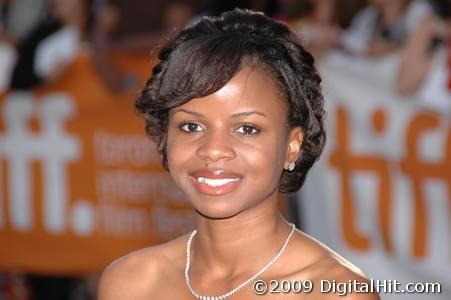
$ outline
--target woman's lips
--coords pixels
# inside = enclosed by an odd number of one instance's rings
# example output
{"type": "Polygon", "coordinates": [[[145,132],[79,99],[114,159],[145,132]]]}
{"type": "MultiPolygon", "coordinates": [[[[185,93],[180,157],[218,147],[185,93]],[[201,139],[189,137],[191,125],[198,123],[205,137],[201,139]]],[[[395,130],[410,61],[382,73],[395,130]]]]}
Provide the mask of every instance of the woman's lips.
{"type": "Polygon", "coordinates": [[[191,173],[189,177],[194,186],[200,193],[211,196],[224,195],[234,191],[238,188],[242,180],[242,176],[236,173],[226,172],[222,170],[208,171],[210,170],[202,170],[191,173]]]}

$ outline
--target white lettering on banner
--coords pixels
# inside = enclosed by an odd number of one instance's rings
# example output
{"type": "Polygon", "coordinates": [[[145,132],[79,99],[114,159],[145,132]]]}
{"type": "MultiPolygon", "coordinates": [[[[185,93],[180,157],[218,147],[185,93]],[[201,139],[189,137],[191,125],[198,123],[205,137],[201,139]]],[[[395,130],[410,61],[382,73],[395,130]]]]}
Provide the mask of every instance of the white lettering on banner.
{"type": "Polygon", "coordinates": [[[50,232],[61,233],[65,230],[66,213],[68,201],[68,192],[67,185],[68,183],[66,165],[78,159],[80,151],[80,146],[77,139],[64,133],[64,122],[73,115],[75,108],[72,102],[67,96],[55,95],[49,95],[44,98],[40,108],[39,115],[42,126],[41,135],[45,137],[42,141],[46,148],[43,157],[44,166],[43,170],[44,174],[44,209],[45,214],[44,219],[50,232]]]}
{"type": "Polygon", "coordinates": [[[119,202],[124,199],[131,203],[140,203],[147,202],[151,199],[168,199],[174,203],[186,204],[186,199],[184,195],[175,184],[167,173],[160,172],[160,174],[151,172],[139,172],[121,169],[117,170],[98,172],[96,178],[96,188],[98,198],[102,201],[115,202],[119,202]]]}
{"type": "Polygon", "coordinates": [[[153,208],[152,213],[152,219],[154,222],[155,229],[159,235],[166,237],[175,237],[185,233],[189,230],[195,227],[195,218],[192,209],[182,211],[178,212],[171,211],[163,205],[157,203],[153,208]]]}
{"type": "Polygon", "coordinates": [[[34,223],[33,216],[33,201],[31,193],[34,189],[31,173],[31,165],[33,161],[40,161],[42,166],[44,189],[43,201],[44,205],[44,224],[47,231],[54,233],[62,233],[66,228],[68,196],[66,170],[66,165],[79,157],[80,147],[78,139],[64,132],[64,122],[74,114],[75,108],[71,99],[65,95],[59,94],[50,94],[44,97],[39,103],[28,93],[16,93],[8,96],[4,103],[2,115],[5,125],[5,133],[0,138],[0,155],[4,157],[8,164],[8,187],[9,213],[12,227],[19,231],[28,231],[32,229],[34,223]],[[36,116],[42,129],[40,133],[32,133],[29,127],[30,119],[36,116]]]}
{"type": "Polygon", "coordinates": [[[185,196],[175,184],[169,174],[161,169],[161,159],[157,153],[155,147],[144,134],[140,135],[134,134],[117,134],[113,132],[102,131],[98,130],[93,135],[93,150],[98,167],[95,179],[96,195],[98,200],[97,219],[98,217],[97,229],[109,236],[144,236],[155,235],[168,239],[185,233],[194,227],[194,214],[185,196]],[[154,165],[154,170],[140,169],[140,167],[146,167],[154,165]]]}
{"type": "Polygon", "coordinates": [[[8,162],[8,187],[9,195],[5,198],[9,200],[9,214],[12,225],[16,230],[23,231],[30,230],[33,224],[32,215],[32,201],[30,192],[33,188],[30,175],[31,160],[37,155],[31,150],[35,141],[29,133],[26,125],[28,120],[33,115],[33,99],[27,94],[23,94],[15,97],[10,96],[4,104],[2,117],[5,123],[5,134],[0,138],[2,154],[8,162]]]}
{"type": "Polygon", "coordinates": [[[167,172],[141,172],[124,169],[106,170],[97,173],[96,180],[97,197],[99,201],[98,213],[99,223],[99,229],[108,235],[117,236],[148,236],[151,227],[157,235],[167,238],[186,233],[187,229],[194,227],[194,221],[193,214],[184,195],[172,180],[167,172]],[[145,203],[148,209],[130,207],[130,205],[140,205],[145,203]]]}
{"type": "Polygon", "coordinates": [[[155,163],[160,164],[160,159],[156,153],[155,147],[146,136],[135,134],[123,135],[125,134],[117,134],[100,131],[96,131],[94,134],[94,153],[98,162],[104,165],[111,165],[127,163],[136,166],[146,166],[155,163]]]}
{"type": "Polygon", "coordinates": [[[141,236],[141,237],[149,235],[149,223],[150,221],[148,212],[140,208],[133,208],[124,206],[104,204],[100,204],[97,209],[98,213],[98,222],[99,229],[107,235],[114,236],[141,236]]]}
{"type": "Polygon", "coordinates": [[[95,227],[94,220],[96,220],[96,216],[94,214],[95,210],[92,203],[86,200],[79,200],[73,205],[71,219],[72,223],[72,227],[75,233],[76,233],[80,236],[87,236],[93,233],[95,227]]]}

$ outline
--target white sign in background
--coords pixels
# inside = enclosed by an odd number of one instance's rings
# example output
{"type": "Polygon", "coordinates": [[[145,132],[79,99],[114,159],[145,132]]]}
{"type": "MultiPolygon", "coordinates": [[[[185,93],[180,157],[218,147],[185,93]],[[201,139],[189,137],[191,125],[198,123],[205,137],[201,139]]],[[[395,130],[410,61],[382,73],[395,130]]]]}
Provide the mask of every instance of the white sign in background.
{"type": "MultiPolygon", "coordinates": [[[[80,154],[80,144],[78,139],[65,132],[65,122],[73,116],[75,112],[73,102],[69,97],[58,94],[49,95],[39,103],[34,102],[30,94],[26,93],[19,93],[9,97],[1,111],[1,119],[5,124],[5,132],[0,135],[0,159],[4,159],[0,164],[7,162],[8,174],[3,174],[8,180],[9,215],[13,228],[20,232],[27,232],[34,226],[33,213],[33,188],[36,183],[32,177],[31,165],[33,161],[41,160],[43,164],[44,216],[45,227],[48,231],[54,233],[59,233],[65,230],[64,212],[68,201],[67,192],[66,165],[77,160],[80,154]],[[42,129],[42,134],[32,134],[28,126],[29,119],[36,116],[39,118],[42,129]]],[[[5,213],[1,209],[5,206],[0,204],[0,229],[2,229],[5,213]]]]}
{"type": "Polygon", "coordinates": [[[334,54],[323,61],[320,67],[326,97],[327,123],[327,144],[320,161],[314,166],[299,196],[301,222],[305,231],[328,245],[361,268],[371,278],[385,280],[397,280],[404,284],[411,282],[441,282],[441,294],[381,294],[382,299],[397,299],[401,298],[451,300],[451,138],[450,111],[433,112],[425,106],[425,102],[414,97],[401,98],[394,93],[394,84],[398,61],[396,57],[369,61],[334,54]],[[349,239],[349,232],[353,233],[353,237],[349,239]],[[339,164],[336,157],[341,157],[339,164]]]}

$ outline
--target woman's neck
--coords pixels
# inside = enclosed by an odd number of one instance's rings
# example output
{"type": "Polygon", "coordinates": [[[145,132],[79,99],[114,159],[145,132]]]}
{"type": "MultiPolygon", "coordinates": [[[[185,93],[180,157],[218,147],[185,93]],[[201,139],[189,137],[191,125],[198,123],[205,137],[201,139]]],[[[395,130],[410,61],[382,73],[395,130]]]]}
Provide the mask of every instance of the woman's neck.
{"type": "Polygon", "coordinates": [[[191,263],[193,272],[199,272],[208,273],[209,277],[222,278],[232,278],[241,274],[251,275],[255,273],[275,256],[282,246],[288,235],[290,228],[286,221],[276,209],[263,211],[252,216],[241,215],[225,220],[211,220],[201,217],[198,219],[198,232],[193,241],[191,247],[192,259],[191,263]]]}

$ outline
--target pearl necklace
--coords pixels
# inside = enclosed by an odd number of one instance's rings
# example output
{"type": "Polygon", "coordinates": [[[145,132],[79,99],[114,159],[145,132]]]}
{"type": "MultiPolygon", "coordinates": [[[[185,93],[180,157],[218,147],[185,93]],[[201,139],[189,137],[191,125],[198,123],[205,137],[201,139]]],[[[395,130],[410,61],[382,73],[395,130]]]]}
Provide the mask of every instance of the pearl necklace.
{"type": "Polygon", "coordinates": [[[245,286],[254,280],[271,267],[281,256],[285,250],[294,232],[295,228],[294,224],[291,224],[291,230],[288,236],[283,245],[277,254],[273,257],[274,258],[255,274],[245,281],[236,287],[229,291],[221,295],[217,296],[207,296],[201,295],[196,292],[191,285],[188,272],[189,273],[191,254],[191,244],[193,239],[197,232],[196,229],[192,232],[186,244],[186,254],[185,277],[185,282],[188,289],[195,298],[201,300],[222,300],[227,298],[238,292],[240,290],[245,286]]]}

